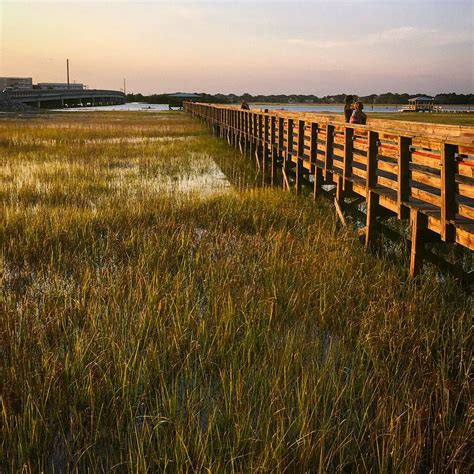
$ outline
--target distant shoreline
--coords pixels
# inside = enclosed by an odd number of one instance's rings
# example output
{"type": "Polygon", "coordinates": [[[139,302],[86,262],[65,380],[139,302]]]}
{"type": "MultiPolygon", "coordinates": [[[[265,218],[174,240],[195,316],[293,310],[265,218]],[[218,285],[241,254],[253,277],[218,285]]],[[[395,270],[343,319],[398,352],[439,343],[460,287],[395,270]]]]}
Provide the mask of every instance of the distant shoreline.
{"type": "MultiPolygon", "coordinates": [[[[264,102],[249,102],[249,105],[260,106],[296,106],[301,107],[308,106],[306,107],[319,106],[344,106],[344,103],[292,103],[278,102],[274,103],[264,102]]],[[[381,107],[402,107],[408,104],[397,103],[399,104],[380,103],[374,104],[367,102],[364,104],[366,108],[374,106],[374,108],[381,107]]],[[[474,104],[436,104],[437,106],[446,107],[470,107],[474,110],[474,104]]]]}

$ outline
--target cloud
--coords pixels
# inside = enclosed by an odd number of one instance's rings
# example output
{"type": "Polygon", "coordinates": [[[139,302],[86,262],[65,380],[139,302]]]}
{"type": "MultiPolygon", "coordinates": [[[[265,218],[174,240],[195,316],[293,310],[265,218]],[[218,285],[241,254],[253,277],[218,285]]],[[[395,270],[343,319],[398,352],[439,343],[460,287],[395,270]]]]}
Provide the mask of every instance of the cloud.
{"type": "Polygon", "coordinates": [[[401,42],[408,41],[426,42],[433,47],[450,46],[466,43],[467,44],[472,44],[472,36],[470,32],[464,31],[453,32],[451,31],[446,33],[435,29],[430,29],[418,28],[414,26],[403,26],[401,27],[391,28],[377,32],[367,34],[340,40],[335,40],[300,38],[288,38],[285,42],[291,45],[303,46],[307,46],[318,49],[331,49],[348,48],[356,46],[366,46],[391,44],[395,41],[401,42]]]}

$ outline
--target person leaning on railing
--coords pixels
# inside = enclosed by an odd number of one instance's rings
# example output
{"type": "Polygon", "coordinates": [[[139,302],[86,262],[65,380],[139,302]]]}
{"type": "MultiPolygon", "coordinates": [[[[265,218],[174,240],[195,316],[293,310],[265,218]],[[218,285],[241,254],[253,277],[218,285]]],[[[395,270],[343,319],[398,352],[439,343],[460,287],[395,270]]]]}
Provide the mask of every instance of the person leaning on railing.
{"type": "Polygon", "coordinates": [[[249,110],[250,108],[248,104],[244,99],[241,103],[241,109],[244,110],[249,110]]]}
{"type": "Polygon", "coordinates": [[[344,109],[345,122],[349,124],[353,111],[352,103],[353,99],[353,96],[348,94],[345,98],[344,109]]]}
{"type": "Polygon", "coordinates": [[[354,111],[353,111],[350,119],[350,123],[357,124],[361,124],[365,125],[367,121],[367,115],[362,111],[363,107],[363,103],[361,101],[357,101],[354,105],[354,111]]]}

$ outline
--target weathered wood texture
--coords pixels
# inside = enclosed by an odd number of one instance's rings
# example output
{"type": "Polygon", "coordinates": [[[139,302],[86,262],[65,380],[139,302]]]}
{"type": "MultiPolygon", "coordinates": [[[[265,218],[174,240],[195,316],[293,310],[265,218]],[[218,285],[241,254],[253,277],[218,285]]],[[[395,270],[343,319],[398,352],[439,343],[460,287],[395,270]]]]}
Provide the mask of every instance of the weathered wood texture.
{"type": "Polygon", "coordinates": [[[416,275],[421,267],[421,256],[426,253],[423,247],[426,235],[435,236],[442,242],[452,242],[474,251],[474,127],[461,127],[370,119],[370,125],[345,124],[341,117],[265,110],[243,110],[233,107],[188,102],[183,105],[187,112],[205,122],[222,136],[229,137],[229,142],[241,150],[250,149],[252,158],[261,156],[264,167],[268,149],[271,153],[271,182],[273,183],[277,167],[281,169],[284,188],[289,190],[293,183],[298,193],[303,183],[314,186],[314,195],[327,193],[321,185],[334,185],[338,211],[342,215],[346,198],[364,198],[367,204],[366,243],[370,243],[381,220],[388,216],[396,216],[400,219],[410,219],[411,225],[412,258],[411,275],[416,275]]]}

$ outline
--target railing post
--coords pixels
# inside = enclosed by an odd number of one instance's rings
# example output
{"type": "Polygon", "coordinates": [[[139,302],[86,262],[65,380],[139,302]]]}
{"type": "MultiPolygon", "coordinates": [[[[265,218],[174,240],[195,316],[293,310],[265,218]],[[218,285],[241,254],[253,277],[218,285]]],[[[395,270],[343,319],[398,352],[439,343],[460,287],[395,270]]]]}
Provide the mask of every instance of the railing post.
{"type": "Polygon", "coordinates": [[[373,191],[376,185],[376,174],[378,145],[378,133],[373,131],[369,131],[368,140],[368,147],[366,167],[367,168],[366,177],[366,200],[367,204],[366,227],[366,238],[365,243],[366,247],[370,246],[375,238],[377,230],[377,219],[379,204],[379,195],[373,191]]]}
{"type": "Polygon", "coordinates": [[[325,151],[324,174],[324,180],[327,181],[332,177],[332,155],[333,151],[334,133],[334,126],[327,123],[326,128],[326,144],[325,151]]]}
{"type": "Polygon", "coordinates": [[[254,116],[253,112],[249,112],[249,146],[250,158],[254,157],[253,156],[253,127],[254,123],[253,116],[254,116]]]}
{"type": "Polygon", "coordinates": [[[305,120],[298,120],[298,140],[297,151],[296,174],[296,181],[295,185],[297,194],[301,193],[303,172],[304,149],[305,127],[305,120]]]}
{"type": "Polygon", "coordinates": [[[378,133],[373,131],[369,131],[368,140],[367,162],[366,165],[367,170],[366,183],[366,187],[367,191],[375,187],[377,180],[376,171],[377,165],[378,143],[378,133]]]}
{"type": "Polygon", "coordinates": [[[455,218],[456,212],[456,202],[455,198],[456,194],[455,180],[456,164],[455,158],[458,151],[458,146],[450,144],[443,143],[441,149],[441,240],[448,242],[454,242],[455,238],[455,229],[452,222],[455,218]]]}
{"type": "Polygon", "coordinates": [[[283,156],[282,168],[283,178],[283,189],[289,191],[290,191],[290,184],[288,172],[289,170],[288,161],[292,160],[293,146],[293,132],[294,120],[288,117],[287,122],[287,144],[286,149],[283,156]]]}
{"type": "Polygon", "coordinates": [[[267,171],[268,144],[269,138],[269,120],[268,111],[265,112],[264,121],[264,132],[262,150],[262,164],[263,170],[264,184],[266,183],[265,182],[267,171]]]}
{"type": "Polygon", "coordinates": [[[348,179],[351,175],[352,171],[353,153],[353,145],[354,129],[350,127],[346,126],[345,128],[344,141],[344,147],[343,170],[343,186],[344,192],[351,191],[352,189],[352,183],[348,179]]]}
{"type": "Polygon", "coordinates": [[[423,233],[427,226],[428,216],[416,209],[411,209],[410,214],[411,240],[410,265],[410,277],[413,278],[419,274],[421,270],[423,262],[423,233]]]}
{"type": "Polygon", "coordinates": [[[409,166],[411,153],[410,148],[412,141],[411,137],[399,136],[398,157],[397,195],[398,215],[398,219],[404,219],[409,217],[409,209],[405,204],[409,199],[409,185],[410,173],[409,166]]]}
{"type": "Polygon", "coordinates": [[[253,133],[253,144],[256,161],[257,166],[259,166],[258,157],[258,135],[259,131],[258,122],[259,114],[258,116],[256,112],[254,113],[253,114],[253,125],[252,129],[253,133]]]}
{"type": "Polygon", "coordinates": [[[314,167],[314,175],[313,194],[313,198],[316,199],[321,189],[323,182],[323,169],[319,167],[317,163],[318,157],[318,139],[319,127],[318,123],[311,123],[311,145],[310,156],[311,162],[314,167]]]}
{"type": "Polygon", "coordinates": [[[276,165],[277,154],[276,141],[276,117],[272,115],[271,120],[271,129],[270,133],[271,149],[271,174],[270,181],[271,179],[271,184],[273,187],[275,181],[276,165]]]}
{"type": "Polygon", "coordinates": [[[258,137],[257,154],[258,152],[258,151],[262,145],[263,139],[263,117],[262,112],[259,112],[258,115],[258,137]]]}

